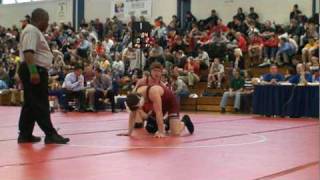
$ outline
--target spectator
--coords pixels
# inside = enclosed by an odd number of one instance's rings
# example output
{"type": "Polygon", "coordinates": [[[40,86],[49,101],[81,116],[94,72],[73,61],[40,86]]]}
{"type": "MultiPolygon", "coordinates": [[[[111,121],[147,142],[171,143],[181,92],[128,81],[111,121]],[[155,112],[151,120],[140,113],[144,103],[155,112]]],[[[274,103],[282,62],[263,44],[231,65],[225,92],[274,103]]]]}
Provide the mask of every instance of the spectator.
{"type": "Polygon", "coordinates": [[[208,27],[207,28],[209,27],[216,26],[218,21],[219,17],[217,14],[216,10],[212,9],[214,10],[211,10],[211,14],[209,18],[208,16],[207,20],[206,18],[203,23],[204,27],[208,27]]]}
{"type": "Polygon", "coordinates": [[[255,60],[259,62],[260,59],[262,59],[263,45],[263,39],[259,36],[258,32],[254,32],[252,36],[250,38],[250,43],[248,47],[249,57],[251,57],[251,63],[254,63],[253,60],[255,60]]]}
{"type": "Polygon", "coordinates": [[[7,89],[8,89],[8,87],[6,83],[4,83],[6,82],[0,79],[0,90],[7,89]]]}
{"type": "Polygon", "coordinates": [[[245,39],[241,33],[239,32],[237,32],[235,36],[236,36],[238,48],[239,47],[243,53],[247,52],[248,51],[247,47],[247,43],[245,39]]]}
{"type": "Polygon", "coordinates": [[[89,42],[85,37],[84,35],[80,34],[80,36],[79,40],[80,40],[78,49],[77,50],[77,55],[78,55],[83,58],[88,58],[88,53],[89,55],[91,46],[89,42]]]}
{"type": "Polygon", "coordinates": [[[186,30],[190,31],[192,28],[192,23],[197,22],[197,20],[193,14],[189,11],[186,13],[185,19],[186,17],[185,21],[185,25],[183,29],[186,31],[186,30]]]}
{"type": "Polygon", "coordinates": [[[104,25],[104,34],[105,36],[110,34],[110,33],[112,30],[112,22],[110,18],[106,18],[104,25]]]}
{"type": "Polygon", "coordinates": [[[179,79],[177,75],[172,75],[172,86],[175,94],[178,100],[179,103],[180,101],[180,99],[184,97],[188,97],[190,93],[188,87],[184,82],[183,80],[179,79]]]}
{"type": "Polygon", "coordinates": [[[98,40],[102,40],[103,38],[103,25],[100,21],[99,18],[96,18],[94,26],[95,24],[95,27],[94,27],[96,31],[98,36],[98,40]]]}
{"type": "Polygon", "coordinates": [[[269,20],[265,22],[261,29],[261,34],[260,34],[262,37],[267,39],[271,37],[275,34],[275,29],[272,25],[271,20],[270,22],[269,20]]]}
{"type": "Polygon", "coordinates": [[[288,67],[286,70],[286,72],[284,76],[284,81],[288,82],[289,80],[290,79],[297,74],[296,69],[297,68],[292,67],[288,67]]]}
{"type": "Polygon", "coordinates": [[[297,19],[297,21],[299,17],[302,13],[299,9],[298,4],[295,4],[293,7],[292,13],[291,11],[290,14],[290,18],[289,16],[290,20],[293,19],[297,19]]]}
{"type": "MultiPolygon", "coordinates": [[[[75,110],[77,111],[84,112],[85,110],[85,105],[84,107],[85,101],[85,92],[84,81],[84,77],[82,74],[82,70],[80,66],[76,66],[74,70],[74,72],[72,72],[66,75],[64,82],[62,86],[65,90],[66,98],[66,102],[68,103],[71,99],[75,98],[77,101],[76,107],[75,110]]],[[[71,107],[67,103],[67,108],[70,110],[71,107]]]]}
{"type": "Polygon", "coordinates": [[[205,51],[204,51],[202,47],[199,47],[198,50],[198,57],[195,59],[198,59],[200,61],[200,65],[201,63],[206,64],[207,67],[211,66],[210,65],[209,59],[210,60],[208,53],[205,51]]]}
{"type": "Polygon", "coordinates": [[[96,46],[94,50],[95,52],[96,50],[97,55],[101,56],[104,55],[105,55],[110,53],[110,49],[108,53],[106,53],[106,49],[105,46],[100,42],[102,41],[98,41],[96,46]]]}
{"type": "Polygon", "coordinates": [[[291,19],[290,21],[290,25],[289,25],[287,30],[289,37],[292,37],[298,44],[299,42],[301,34],[302,36],[304,32],[303,26],[298,24],[300,23],[295,19],[291,19]]]}
{"type": "Polygon", "coordinates": [[[244,21],[246,17],[244,13],[243,14],[243,10],[240,6],[237,11],[237,14],[233,17],[237,17],[242,23],[244,21]]]}
{"type": "Polygon", "coordinates": [[[233,29],[235,32],[239,32],[243,34],[246,34],[248,31],[248,27],[246,23],[239,21],[241,20],[237,17],[234,17],[233,20],[233,22],[228,23],[228,27],[229,29],[233,29]]]}
{"type": "Polygon", "coordinates": [[[222,20],[223,19],[218,19],[217,24],[217,25],[212,27],[210,33],[215,33],[219,32],[224,33],[228,32],[228,30],[229,30],[227,26],[225,25],[224,24],[222,20]]]}
{"type": "Polygon", "coordinates": [[[221,113],[225,113],[226,110],[225,109],[228,101],[228,97],[235,97],[234,104],[234,111],[237,112],[240,110],[240,99],[241,93],[243,90],[245,82],[244,80],[240,75],[240,70],[238,69],[234,69],[233,72],[233,78],[230,85],[229,91],[225,92],[224,93],[220,103],[221,111],[221,113]]]}
{"type": "Polygon", "coordinates": [[[125,69],[123,61],[121,59],[121,55],[120,53],[116,53],[115,57],[115,61],[113,62],[112,67],[113,76],[120,77],[122,77],[124,74],[125,69]]]}
{"type": "Polygon", "coordinates": [[[66,65],[63,59],[64,59],[63,56],[62,52],[60,52],[56,46],[53,46],[51,50],[53,55],[53,62],[49,71],[49,75],[59,75],[61,76],[63,72],[63,70],[66,65]]]}
{"type": "Polygon", "coordinates": [[[211,88],[212,84],[213,83],[214,83],[216,87],[220,88],[221,86],[222,79],[224,76],[224,66],[221,64],[219,59],[217,58],[216,57],[211,65],[208,76],[208,88],[211,88]]]}
{"type": "Polygon", "coordinates": [[[264,42],[263,50],[264,54],[264,61],[263,63],[259,65],[259,67],[263,67],[275,62],[276,54],[278,47],[279,41],[278,36],[274,34],[270,37],[265,37],[264,42]]]}
{"type": "Polygon", "coordinates": [[[171,48],[171,52],[175,52],[173,51],[177,52],[181,50],[181,51],[185,52],[187,48],[187,46],[185,42],[183,40],[181,36],[176,36],[173,43],[171,48]]]}
{"type": "Polygon", "coordinates": [[[95,77],[93,81],[93,88],[95,89],[94,93],[94,97],[95,109],[101,109],[103,105],[106,101],[105,100],[106,98],[110,101],[111,105],[112,112],[115,113],[115,106],[114,93],[112,89],[112,84],[111,77],[107,74],[103,74],[101,70],[102,69],[95,69],[95,77]]]}
{"type": "Polygon", "coordinates": [[[309,82],[312,82],[312,75],[309,73],[305,71],[305,65],[300,63],[299,64],[298,63],[296,67],[297,73],[297,74],[293,76],[289,79],[289,82],[293,84],[298,84],[305,85],[309,82]]]}
{"type": "Polygon", "coordinates": [[[245,70],[245,64],[242,52],[240,48],[236,48],[235,50],[234,48],[234,54],[231,59],[233,69],[239,69],[242,70],[240,71],[245,70]]]}
{"type": "Polygon", "coordinates": [[[257,13],[255,12],[254,7],[250,7],[249,11],[251,12],[248,14],[248,16],[249,18],[255,21],[258,21],[259,17],[257,13]]]}
{"type": "Polygon", "coordinates": [[[122,55],[122,59],[125,63],[125,66],[129,73],[134,71],[138,66],[136,65],[138,64],[137,53],[135,49],[134,50],[133,46],[131,42],[128,47],[123,50],[122,55]]]}
{"type": "Polygon", "coordinates": [[[212,43],[217,46],[221,46],[225,45],[228,41],[225,35],[224,36],[222,32],[216,32],[212,38],[212,43]]]}
{"type": "Polygon", "coordinates": [[[300,37],[300,41],[299,46],[303,48],[308,42],[309,38],[319,39],[319,35],[318,30],[315,24],[311,22],[309,22],[305,24],[305,28],[304,32],[305,31],[303,35],[301,36],[300,37]]]}
{"type": "Polygon", "coordinates": [[[319,41],[312,37],[310,37],[309,40],[308,44],[306,44],[302,50],[302,59],[303,63],[310,62],[311,62],[311,59],[316,50],[319,48],[319,41]]]}
{"type": "Polygon", "coordinates": [[[266,74],[265,73],[262,77],[263,82],[269,84],[276,84],[280,82],[280,81],[284,81],[284,76],[280,73],[278,71],[278,67],[275,65],[271,65],[270,68],[270,72],[266,74]]]}
{"type": "Polygon", "coordinates": [[[153,54],[154,57],[160,57],[158,56],[164,57],[164,52],[163,47],[160,46],[160,42],[161,44],[160,40],[155,40],[155,41],[151,43],[151,47],[150,51],[151,51],[155,52],[153,54]]]}
{"type": "Polygon", "coordinates": [[[177,16],[175,14],[174,16],[173,14],[172,19],[169,24],[169,27],[173,30],[177,30],[181,28],[181,23],[177,16]]]}
{"type": "Polygon", "coordinates": [[[155,26],[151,33],[151,36],[158,40],[158,42],[157,42],[160,46],[165,47],[166,45],[167,28],[166,27],[163,21],[162,22],[162,17],[158,17],[155,21],[155,26]]]}
{"type": "Polygon", "coordinates": [[[288,64],[289,62],[289,61],[296,52],[297,50],[293,43],[291,42],[287,39],[285,37],[281,37],[280,40],[280,46],[276,55],[276,63],[281,66],[282,64],[283,66],[283,62],[288,64]]]}
{"type": "Polygon", "coordinates": [[[196,61],[195,62],[193,57],[188,57],[187,61],[184,67],[184,76],[179,77],[186,82],[190,86],[194,86],[195,84],[195,83],[199,82],[200,78],[199,77],[199,65],[196,61]]]}
{"type": "Polygon", "coordinates": [[[6,71],[5,67],[2,65],[0,65],[0,79],[2,82],[3,87],[8,87],[9,81],[9,76],[7,72],[6,71]]]}
{"type": "Polygon", "coordinates": [[[311,56],[311,61],[309,62],[310,64],[310,70],[314,72],[314,71],[318,71],[320,67],[319,64],[319,58],[315,56],[313,56],[312,58],[311,56]]]}

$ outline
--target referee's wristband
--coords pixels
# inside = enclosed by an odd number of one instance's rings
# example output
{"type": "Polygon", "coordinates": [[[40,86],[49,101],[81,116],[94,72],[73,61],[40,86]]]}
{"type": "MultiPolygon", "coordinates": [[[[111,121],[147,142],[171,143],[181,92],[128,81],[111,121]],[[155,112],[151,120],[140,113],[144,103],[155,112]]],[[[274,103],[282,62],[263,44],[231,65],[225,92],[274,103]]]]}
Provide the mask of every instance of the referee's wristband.
{"type": "Polygon", "coordinates": [[[37,68],[34,64],[29,64],[28,67],[30,74],[37,74],[38,73],[37,68]]]}

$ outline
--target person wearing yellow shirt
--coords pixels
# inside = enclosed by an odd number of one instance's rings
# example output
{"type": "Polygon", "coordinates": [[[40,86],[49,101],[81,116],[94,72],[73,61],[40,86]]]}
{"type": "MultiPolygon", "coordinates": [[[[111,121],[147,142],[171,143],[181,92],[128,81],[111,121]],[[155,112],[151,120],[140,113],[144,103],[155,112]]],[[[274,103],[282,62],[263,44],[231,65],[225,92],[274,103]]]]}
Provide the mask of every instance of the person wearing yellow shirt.
{"type": "Polygon", "coordinates": [[[303,63],[310,62],[311,62],[311,58],[315,51],[315,50],[319,48],[319,40],[318,40],[313,37],[309,38],[309,39],[307,44],[306,44],[302,50],[302,57],[303,63]]]}

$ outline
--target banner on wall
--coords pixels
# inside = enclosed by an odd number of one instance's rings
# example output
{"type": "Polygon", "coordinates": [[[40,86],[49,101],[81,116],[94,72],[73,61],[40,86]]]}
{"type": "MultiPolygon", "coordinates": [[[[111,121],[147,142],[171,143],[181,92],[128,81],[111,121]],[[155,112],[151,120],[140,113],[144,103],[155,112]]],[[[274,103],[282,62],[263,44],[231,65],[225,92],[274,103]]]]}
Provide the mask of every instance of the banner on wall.
{"type": "Polygon", "coordinates": [[[67,4],[66,0],[59,0],[58,3],[58,11],[57,9],[58,18],[60,21],[64,21],[66,20],[67,12],[67,4]]]}
{"type": "Polygon", "coordinates": [[[114,0],[113,3],[112,7],[114,8],[112,9],[113,15],[111,16],[115,16],[119,18],[119,19],[123,19],[125,16],[125,10],[124,12],[125,4],[125,0],[114,0]]]}
{"type": "Polygon", "coordinates": [[[151,15],[152,5],[152,0],[113,0],[112,3],[112,16],[116,16],[120,19],[125,19],[131,17],[129,16],[134,16],[138,17],[143,16],[147,18],[150,18],[152,14],[151,15]]]}

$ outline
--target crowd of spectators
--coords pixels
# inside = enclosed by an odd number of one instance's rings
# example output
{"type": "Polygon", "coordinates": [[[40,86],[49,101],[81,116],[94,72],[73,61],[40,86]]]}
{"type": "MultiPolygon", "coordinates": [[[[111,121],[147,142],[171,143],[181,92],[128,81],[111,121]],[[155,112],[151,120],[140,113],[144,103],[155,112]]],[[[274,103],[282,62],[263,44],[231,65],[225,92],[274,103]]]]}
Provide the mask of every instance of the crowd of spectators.
{"type": "MultiPolygon", "coordinates": [[[[111,103],[113,113],[115,111],[115,96],[119,95],[121,91],[131,91],[138,79],[150,75],[147,71],[152,63],[159,62],[165,68],[162,79],[166,85],[170,86],[179,97],[188,97],[190,93],[188,87],[196,88],[198,82],[203,81],[208,83],[208,88],[230,88],[223,96],[221,104],[222,111],[225,111],[226,100],[228,96],[236,95],[235,110],[240,109],[239,96],[244,86],[244,74],[253,69],[271,65],[271,69],[281,66],[285,66],[289,69],[286,75],[275,75],[274,69],[270,74],[262,77],[263,81],[274,83],[276,81],[288,81],[292,83],[300,83],[301,77],[305,81],[312,82],[319,81],[319,24],[318,13],[309,18],[300,11],[298,5],[294,5],[293,9],[289,16],[291,24],[279,24],[268,20],[261,22],[259,12],[255,12],[254,7],[250,7],[249,12],[245,12],[239,7],[232,20],[226,23],[219,16],[218,11],[212,9],[210,17],[199,21],[191,12],[187,12],[185,20],[180,19],[174,14],[170,22],[164,22],[162,17],[156,18],[153,22],[149,22],[143,17],[131,17],[128,22],[124,22],[116,17],[107,18],[102,23],[99,18],[91,21],[83,21],[77,31],[70,23],[51,23],[45,35],[54,56],[52,65],[49,71],[50,78],[49,91],[50,95],[57,97],[61,109],[68,111],[73,109],[81,111],[95,111],[103,108],[105,104],[111,103]],[[141,22],[150,26],[150,33],[138,33],[138,41],[134,24],[141,22]],[[72,106],[71,99],[76,99],[78,103],[72,106]]],[[[21,61],[19,55],[19,35],[26,24],[31,23],[28,15],[21,22],[21,27],[0,27],[0,89],[22,89],[16,72],[21,61]]]]}

